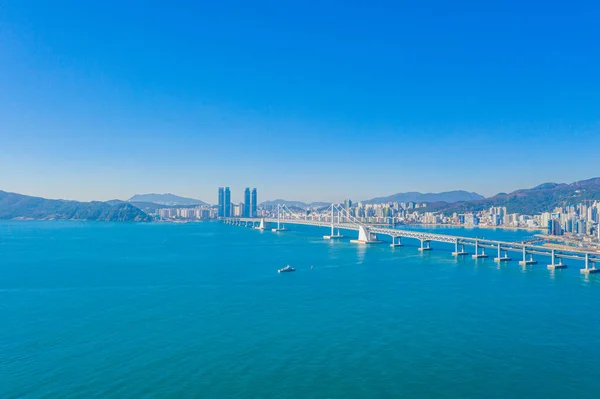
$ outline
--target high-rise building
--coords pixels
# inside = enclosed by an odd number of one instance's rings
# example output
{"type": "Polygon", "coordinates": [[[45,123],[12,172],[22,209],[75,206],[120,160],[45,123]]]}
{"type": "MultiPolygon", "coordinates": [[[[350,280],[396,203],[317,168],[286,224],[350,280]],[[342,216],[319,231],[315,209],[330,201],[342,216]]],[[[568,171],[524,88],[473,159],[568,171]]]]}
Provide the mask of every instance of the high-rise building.
{"type": "Polygon", "coordinates": [[[236,205],[232,204],[233,211],[232,213],[233,217],[243,217],[244,211],[244,203],[240,203],[236,205]]]}
{"type": "Polygon", "coordinates": [[[218,192],[218,217],[224,217],[225,214],[224,207],[225,202],[224,189],[223,187],[219,187],[218,192]]]}
{"type": "Polygon", "coordinates": [[[257,217],[257,189],[255,188],[253,188],[251,194],[251,217],[257,217]]]}
{"type": "Polygon", "coordinates": [[[231,217],[232,213],[231,210],[232,208],[230,194],[230,189],[229,187],[225,187],[224,194],[224,217],[231,217]]]}
{"type": "Polygon", "coordinates": [[[350,199],[346,199],[344,202],[344,207],[347,211],[348,210],[352,207],[352,201],[350,199]]]}
{"type": "Polygon", "coordinates": [[[251,209],[251,199],[250,188],[247,187],[245,190],[244,197],[244,217],[250,217],[251,209]]]}
{"type": "Polygon", "coordinates": [[[562,235],[562,230],[559,219],[552,219],[548,220],[548,225],[547,223],[548,229],[548,234],[551,235],[562,235]]]}

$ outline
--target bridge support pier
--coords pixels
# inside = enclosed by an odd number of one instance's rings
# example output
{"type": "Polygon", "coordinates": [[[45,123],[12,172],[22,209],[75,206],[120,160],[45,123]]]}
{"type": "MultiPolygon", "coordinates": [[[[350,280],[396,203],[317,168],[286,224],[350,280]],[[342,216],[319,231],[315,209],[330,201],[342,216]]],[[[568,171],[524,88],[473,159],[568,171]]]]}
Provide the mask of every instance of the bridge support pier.
{"type": "Polygon", "coordinates": [[[499,263],[505,261],[510,261],[511,259],[508,255],[507,251],[506,250],[503,257],[501,254],[501,244],[499,244],[498,243],[497,248],[498,253],[496,258],[494,258],[494,261],[499,263]]]}
{"type": "Polygon", "coordinates": [[[258,226],[253,228],[263,231],[268,227],[268,223],[265,222],[264,218],[261,218],[258,226]]]}
{"type": "Polygon", "coordinates": [[[421,239],[420,241],[421,243],[421,247],[420,245],[419,251],[423,252],[432,250],[431,245],[430,247],[430,242],[429,240],[421,239]]]}
{"type": "Polygon", "coordinates": [[[590,262],[589,255],[587,252],[585,255],[585,268],[581,269],[580,268],[580,273],[585,274],[587,275],[596,273],[600,273],[600,269],[597,269],[595,264],[595,262],[591,268],[590,266],[590,262]]]}
{"type": "Polygon", "coordinates": [[[533,254],[532,256],[531,254],[529,259],[527,259],[526,255],[526,247],[524,244],[523,249],[523,260],[519,262],[519,265],[524,266],[532,265],[537,264],[537,260],[536,262],[533,258],[533,254]]]}
{"type": "Polygon", "coordinates": [[[359,225],[359,232],[358,239],[354,240],[350,240],[351,243],[366,244],[373,244],[382,242],[378,240],[374,236],[366,227],[361,225],[360,227],[359,225]]]}
{"type": "Polygon", "coordinates": [[[489,255],[485,254],[485,248],[484,250],[483,248],[481,253],[479,253],[479,244],[477,239],[475,242],[475,254],[472,255],[472,258],[475,259],[483,258],[487,258],[488,256],[489,255]]]}
{"type": "Polygon", "coordinates": [[[390,247],[399,247],[403,245],[401,242],[401,237],[396,237],[392,236],[392,244],[391,242],[390,247]],[[397,242],[396,240],[397,238],[397,242]]]}
{"type": "Polygon", "coordinates": [[[459,249],[459,242],[460,241],[456,240],[455,245],[455,251],[451,254],[454,256],[464,256],[468,255],[468,252],[465,251],[464,244],[461,244],[460,251],[459,249]]]}
{"type": "Polygon", "coordinates": [[[336,234],[334,227],[334,225],[332,223],[331,230],[331,234],[329,235],[324,235],[323,238],[329,240],[340,239],[344,237],[340,232],[339,227],[336,234]]]}
{"type": "Polygon", "coordinates": [[[556,256],[555,250],[553,248],[552,253],[552,263],[547,265],[547,268],[550,270],[561,269],[567,268],[567,265],[563,264],[561,259],[557,258],[556,256]],[[557,263],[557,259],[558,259],[558,262],[560,263],[557,263]]]}

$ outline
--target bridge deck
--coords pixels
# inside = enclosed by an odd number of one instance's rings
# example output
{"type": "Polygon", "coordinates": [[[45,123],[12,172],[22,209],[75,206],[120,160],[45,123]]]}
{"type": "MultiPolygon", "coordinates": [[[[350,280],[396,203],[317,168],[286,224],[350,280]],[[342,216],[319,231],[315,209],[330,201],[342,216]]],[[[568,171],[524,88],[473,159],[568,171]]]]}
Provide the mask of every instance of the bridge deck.
{"type": "MultiPolygon", "coordinates": [[[[586,260],[593,263],[600,263],[600,253],[596,252],[592,252],[575,249],[570,250],[564,249],[559,250],[537,245],[533,245],[526,242],[514,242],[484,239],[432,233],[381,227],[366,224],[362,224],[369,232],[377,234],[387,235],[393,238],[406,238],[415,239],[421,241],[429,241],[459,245],[463,245],[496,250],[518,252],[525,254],[532,254],[548,256],[558,258],[564,258],[582,260],[586,260]]],[[[227,223],[258,223],[262,220],[267,223],[295,224],[332,228],[332,223],[328,221],[301,219],[252,218],[229,218],[223,220],[227,223]]],[[[342,222],[333,224],[333,228],[358,231],[360,225],[354,223],[342,222]]]]}

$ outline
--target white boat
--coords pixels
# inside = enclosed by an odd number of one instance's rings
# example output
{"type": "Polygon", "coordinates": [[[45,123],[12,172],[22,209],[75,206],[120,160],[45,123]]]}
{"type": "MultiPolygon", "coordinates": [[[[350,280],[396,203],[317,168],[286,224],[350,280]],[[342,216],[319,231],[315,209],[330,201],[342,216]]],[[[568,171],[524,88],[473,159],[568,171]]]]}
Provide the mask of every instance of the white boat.
{"type": "Polygon", "coordinates": [[[278,273],[289,272],[294,272],[295,270],[295,268],[294,268],[289,265],[288,265],[283,268],[278,270],[278,273]]]}

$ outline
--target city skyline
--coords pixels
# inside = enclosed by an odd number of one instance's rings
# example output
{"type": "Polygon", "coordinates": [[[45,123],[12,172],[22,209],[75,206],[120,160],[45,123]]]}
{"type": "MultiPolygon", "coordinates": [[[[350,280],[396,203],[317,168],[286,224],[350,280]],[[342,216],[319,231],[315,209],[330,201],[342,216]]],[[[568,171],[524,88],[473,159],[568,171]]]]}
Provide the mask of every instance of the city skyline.
{"type": "Polygon", "coordinates": [[[595,51],[600,30],[596,20],[598,3],[549,5],[541,9],[533,3],[487,5],[476,2],[459,6],[436,2],[425,5],[372,3],[367,7],[309,2],[297,9],[266,2],[236,13],[228,4],[198,4],[169,9],[148,5],[141,14],[138,7],[108,1],[101,8],[78,2],[63,8],[41,2],[34,7],[22,2],[5,3],[0,14],[0,56],[5,61],[0,64],[0,190],[45,197],[81,200],[109,200],[146,192],[169,192],[213,202],[214,188],[226,181],[237,192],[260,178],[262,198],[286,198],[308,202],[366,198],[405,191],[436,192],[460,189],[488,196],[550,181],[567,182],[589,178],[600,166],[600,157],[593,150],[600,147],[600,77],[600,52],[595,51]]]}
{"type": "Polygon", "coordinates": [[[187,221],[215,219],[227,220],[231,219],[242,224],[256,223],[256,219],[276,221],[283,220],[287,222],[301,220],[305,222],[312,221],[319,225],[323,222],[341,222],[341,217],[354,222],[371,224],[373,226],[389,224],[394,226],[411,225],[440,226],[455,226],[493,228],[511,228],[544,231],[548,236],[540,236],[531,240],[539,242],[552,239],[559,242],[553,245],[566,245],[595,248],[600,242],[600,200],[571,200],[568,205],[559,205],[551,206],[532,212],[519,212],[506,206],[492,206],[477,210],[454,212],[431,209],[428,204],[411,201],[406,202],[362,203],[354,203],[348,199],[342,204],[313,208],[301,211],[297,209],[293,211],[287,206],[271,205],[256,207],[256,189],[252,190],[252,204],[250,204],[250,188],[246,188],[245,195],[246,201],[238,204],[231,202],[227,205],[228,215],[224,211],[224,200],[229,188],[220,187],[218,191],[219,197],[218,209],[210,205],[199,205],[192,208],[169,207],[157,209],[150,214],[159,221],[187,221]],[[345,209],[346,215],[340,214],[340,209],[345,209]]]}

